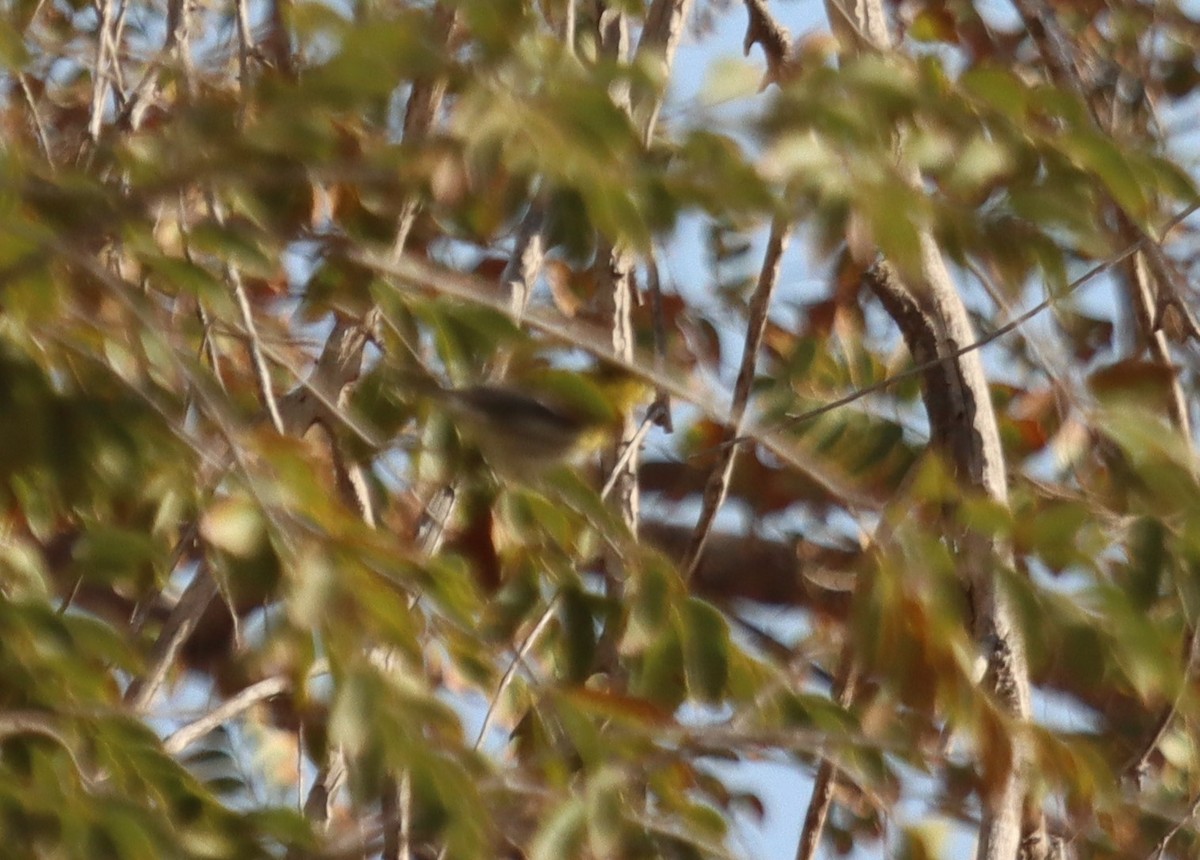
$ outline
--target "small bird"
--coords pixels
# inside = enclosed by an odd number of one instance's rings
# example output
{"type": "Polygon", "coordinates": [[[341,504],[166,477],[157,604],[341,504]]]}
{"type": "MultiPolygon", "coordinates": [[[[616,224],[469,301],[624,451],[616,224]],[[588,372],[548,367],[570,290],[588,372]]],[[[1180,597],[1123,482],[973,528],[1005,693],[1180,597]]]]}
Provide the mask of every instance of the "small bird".
{"type": "Polygon", "coordinates": [[[588,446],[582,445],[585,435],[600,428],[594,418],[511,386],[481,384],[458,389],[445,389],[445,401],[459,421],[456,426],[476,444],[490,464],[519,469],[525,468],[540,469],[565,461],[588,446]]]}
{"type": "Polygon", "coordinates": [[[446,389],[430,379],[417,380],[416,389],[442,402],[455,420],[455,428],[478,448],[489,464],[508,472],[540,471],[597,449],[612,438],[622,416],[648,388],[640,380],[625,372],[602,370],[588,375],[555,370],[538,375],[521,388],[513,381],[446,389]]]}

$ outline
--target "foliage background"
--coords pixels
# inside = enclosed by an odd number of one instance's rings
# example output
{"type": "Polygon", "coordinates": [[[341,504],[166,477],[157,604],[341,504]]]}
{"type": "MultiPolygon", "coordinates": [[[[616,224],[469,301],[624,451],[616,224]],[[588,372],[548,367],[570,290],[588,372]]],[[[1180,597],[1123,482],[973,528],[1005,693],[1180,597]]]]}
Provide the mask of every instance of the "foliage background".
{"type": "Polygon", "coordinates": [[[811,851],[956,856],[938,825],[980,835],[980,856],[1001,856],[1021,837],[1030,856],[1191,856],[1198,791],[1195,669],[1200,497],[1191,425],[1195,375],[1193,176],[1179,149],[1190,133],[1200,24],[1176,3],[826,3],[826,21],[793,34],[760,2],[455,2],[205,4],[10,2],[0,28],[5,146],[0,163],[0,615],[0,833],[15,856],[77,857],[605,857],[737,855],[730,822],[760,817],[764,801],[728,765],[771,761],[814,774],[814,785],[782,817],[811,851]],[[493,466],[419,378],[454,386],[502,379],[605,414],[611,442],[651,439],[647,455],[618,459],[619,446],[547,472],[493,466]],[[699,96],[663,105],[683,35],[703,46],[734,19],[767,69],[722,60],[699,96]],[[633,408],[604,385],[614,364],[646,383],[633,408]],[[971,374],[987,339],[986,388],[971,374]],[[1116,302],[1085,299],[1103,279],[1116,302]]]}

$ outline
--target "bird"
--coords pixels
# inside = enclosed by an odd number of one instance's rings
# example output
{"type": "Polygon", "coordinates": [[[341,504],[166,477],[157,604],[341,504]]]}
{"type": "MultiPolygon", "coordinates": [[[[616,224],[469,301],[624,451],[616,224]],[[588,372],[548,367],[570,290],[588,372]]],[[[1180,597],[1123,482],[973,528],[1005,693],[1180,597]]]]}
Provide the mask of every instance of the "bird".
{"type": "Polygon", "coordinates": [[[432,377],[415,378],[413,388],[421,394],[443,403],[460,436],[477,448],[489,465],[507,473],[537,473],[595,451],[613,438],[622,417],[649,388],[629,372],[602,367],[594,371],[581,373],[559,370],[545,370],[522,380],[513,379],[454,387],[443,386],[432,377]]]}

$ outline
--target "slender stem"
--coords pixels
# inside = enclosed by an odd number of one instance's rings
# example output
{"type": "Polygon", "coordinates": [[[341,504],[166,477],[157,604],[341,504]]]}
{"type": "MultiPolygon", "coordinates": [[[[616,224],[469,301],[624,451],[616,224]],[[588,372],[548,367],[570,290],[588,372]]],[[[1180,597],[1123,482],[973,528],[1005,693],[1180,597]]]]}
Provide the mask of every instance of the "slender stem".
{"type": "MultiPolygon", "coordinates": [[[[783,255],[788,245],[791,233],[790,226],[780,217],[773,222],[757,284],[751,303],[741,363],[735,385],[728,426],[725,435],[727,442],[739,438],[751,394],[759,352],[767,325],[770,303],[778,281],[783,255]]],[[[680,567],[685,579],[690,579],[698,567],[717,515],[728,492],[738,448],[732,444],[721,448],[703,492],[702,509],[691,542],[680,567]]]]}

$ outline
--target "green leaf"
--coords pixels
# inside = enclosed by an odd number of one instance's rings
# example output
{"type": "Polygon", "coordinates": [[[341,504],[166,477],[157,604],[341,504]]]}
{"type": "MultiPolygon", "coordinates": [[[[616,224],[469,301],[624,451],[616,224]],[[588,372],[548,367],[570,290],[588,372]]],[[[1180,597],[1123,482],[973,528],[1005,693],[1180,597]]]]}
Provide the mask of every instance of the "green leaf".
{"type": "Polygon", "coordinates": [[[588,783],[587,792],[587,844],[595,857],[624,857],[624,810],[626,802],[622,795],[622,790],[625,786],[625,777],[614,768],[606,768],[588,783]]]}
{"type": "Polygon", "coordinates": [[[568,585],[559,592],[559,614],[560,628],[563,641],[564,679],[570,683],[583,683],[592,672],[595,658],[597,639],[592,603],[593,599],[578,586],[568,585]]]}
{"type": "Polygon", "coordinates": [[[963,90],[1014,121],[1023,121],[1028,104],[1028,89],[1018,75],[1011,69],[989,64],[975,66],[967,70],[958,81],[963,90]]]}
{"type": "Polygon", "coordinates": [[[907,184],[897,177],[889,177],[870,186],[863,185],[858,208],[869,226],[871,236],[887,259],[893,263],[910,282],[919,282],[922,277],[920,229],[923,221],[924,203],[907,184]]]}
{"type": "Polygon", "coordinates": [[[711,605],[697,598],[689,598],[680,609],[680,621],[683,634],[688,686],[692,694],[702,701],[717,702],[723,700],[729,676],[730,642],[728,626],[720,611],[711,605]]]}
{"type": "Polygon", "coordinates": [[[671,713],[647,700],[617,693],[589,688],[585,686],[566,691],[563,695],[574,705],[607,721],[615,721],[641,729],[669,724],[672,718],[671,713]]]}
{"type": "MultiPolygon", "coordinates": [[[[29,61],[29,55],[24,40],[16,29],[11,25],[9,20],[0,21],[0,65],[11,71],[21,70],[26,67],[29,61]]],[[[19,4],[25,6],[30,4],[19,4]]]]}
{"type": "Polygon", "coordinates": [[[316,847],[316,840],[311,823],[305,816],[293,809],[276,807],[249,811],[246,816],[248,824],[254,829],[269,835],[284,844],[310,849],[316,847]]]}
{"type": "Polygon", "coordinates": [[[215,501],[203,515],[200,526],[201,535],[214,546],[236,557],[248,558],[259,552],[266,543],[265,524],[260,511],[248,498],[241,496],[231,496],[215,501]]]}
{"type": "Polygon", "coordinates": [[[165,560],[164,546],[143,531],[107,525],[103,523],[92,523],[83,533],[72,554],[76,565],[85,577],[99,581],[115,581],[139,578],[153,578],[152,568],[165,560]]]}
{"type": "Polygon", "coordinates": [[[65,620],[78,653],[86,656],[88,660],[102,662],[110,666],[119,668],[127,672],[132,672],[140,668],[139,661],[131,647],[131,643],[118,630],[99,619],[83,615],[68,615],[65,620]]]}
{"type": "Polygon", "coordinates": [[[1158,598],[1161,592],[1164,570],[1168,561],[1167,548],[1167,533],[1161,521],[1153,517],[1141,517],[1131,526],[1129,542],[1130,563],[1122,583],[1135,609],[1148,610],[1158,598]]]}
{"type": "Polygon", "coordinates": [[[1015,518],[1017,544],[1026,547],[1053,570],[1061,570],[1088,559],[1080,553],[1080,536],[1091,523],[1094,513],[1088,506],[1069,502],[1042,504],[1032,516],[1015,518]]]}
{"type": "MultiPolygon", "coordinates": [[[[436,47],[440,41],[428,14],[405,12],[389,22],[376,17],[370,26],[346,26],[340,31],[341,41],[337,53],[323,65],[307,70],[302,96],[350,106],[388,95],[404,80],[439,74],[445,62],[436,47]]],[[[326,18],[327,25],[333,22],[326,18]]]]}
{"type": "Polygon", "coordinates": [[[1080,166],[1099,179],[1123,208],[1133,219],[1140,221],[1148,212],[1148,201],[1141,184],[1125,156],[1112,140],[1099,134],[1081,132],[1066,136],[1062,142],[1063,150],[1080,166]]]}
{"type": "Polygon", "coordinates": [[[726,816],[716,809],[706,804],[687,804],[682,817],[687,824],[687,832],[696,838],[697,842],[704,844],[723,844],[729,830],[729,822],[726,816]]]}
{"type": "Polygon", "coordinates": [[[705,83],[702,91],[705,104],[716,105],[726,102],[751,97],[761,89],[764,78],[764,69],[741,58],[722,57],[706,70],[705,83]]]}
{"type": "Polygon", "coordinates": [[[156,284],[170,294],[183,293],[207,300],[212,299],[220,300],[225,291],[219,278],[203,266],[182,258],[159,254],[143,253],[140,260],[156,278],[156,284]]]}
{"type": "Polygon", "coordinates": [[[671,625],[660,631],[643,651],[638,662],[631,681],[631,691],[635,695],[649,700],[672,710],[685,700],[687,689],[684,667],[683,643],[675,626],[671,625]]]}
{"type": "Polygon", "coordinates": [[[587,807],[582,799],[570,799],[561,805],[547,818],[531,844],[530,860],[561,860],[580,856],[585,842],[587,823],[587,807]]]}
{"type": "Polygon", "coordinates": [[[627,653],[639,653],[650,644],[670,621],[672,600],[676,590],[671,586],[678,576],[665,560],[657,556],[652,556],[643,562],[626,598],[629,608],[629,619],[622,644],[622,650],[627,653]]]}

